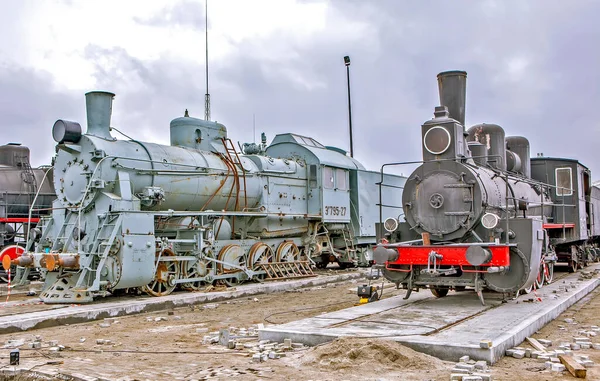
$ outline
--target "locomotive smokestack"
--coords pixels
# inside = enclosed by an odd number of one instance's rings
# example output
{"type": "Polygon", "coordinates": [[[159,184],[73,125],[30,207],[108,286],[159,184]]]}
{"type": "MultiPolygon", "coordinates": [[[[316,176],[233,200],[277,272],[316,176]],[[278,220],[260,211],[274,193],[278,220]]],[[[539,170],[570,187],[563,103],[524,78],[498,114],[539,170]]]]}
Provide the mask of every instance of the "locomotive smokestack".
{"type": "Polygon", "coordinates": [[[94,135],[98,137],[113,140],[113,138],[109,132],[112,110],[112,101],[115,94],[109,92],[99,91],[93,91],[85,94],[86,98],[87,123],[88,125],[87,134],[94,135]]]}
{"type": "Polygon", "coordinates": [[[445,71],[447,72],[442,72],[437,75],[439,90],[440,102],[441,106],[446,106],[450,114],[450,117],[458,121],[461,125],[465,126],[465,112],[466,90],[466,81],[467,73],[464,71],[445,71]]]}

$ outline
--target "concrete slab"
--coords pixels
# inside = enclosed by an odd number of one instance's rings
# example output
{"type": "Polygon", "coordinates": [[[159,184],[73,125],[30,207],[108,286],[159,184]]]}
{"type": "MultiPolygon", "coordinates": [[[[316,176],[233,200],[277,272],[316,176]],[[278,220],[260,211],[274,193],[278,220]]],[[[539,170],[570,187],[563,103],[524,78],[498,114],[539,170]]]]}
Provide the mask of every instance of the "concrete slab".
{"type": "Polygon", "coordinates": [[[364,272],[358,271],[339,274],[322,276],[279,282],[266,282],[258,284],[245,284],[228,291],[216,292],[180,292],[162,297],[139,296],[135,297],[109,297],[92,304],[82,305],[46,305],[46,310],[27,313],[23,313],[6,316],[0,316],[0,334],[8,333],[68,324],[72,324],[112,317],[165,310],[183,306],[216,302],[253,295],[280,292],[307,287],[319,286],[326,284],[364,278],[364,272]]]}
{"type": "MultiPolygon", "coordinates": [[[[536,292],[502,303],[500,294],[486,293],[486,306],[482,306],[474,292],[470,291],[451,293],[443,298],[434,298],[428,291],[414,292],[409,300],[403,300],[401,296],[392,298],[260,330],[259,339],[281,342],[286,338],[311,346],[327,342],[342,336],[384,338],[398,341],[418,351],[430,354],[445,360],[458,361],[460,357],[467,355],[476,360],[483,360],[494,363],[502,357],[506,350],[517,345],[597,287],[600,283],[597,274],[591,279],[579,281],[579,273],[568,275],[536,292]],[[480,348],[481,340],[492,340],[491,348],[480,348]],[[538,295],[542,301],[532,301],[538,295]],[[570,286],[568,291],[564,291],[565,286],[570,286]]],[[[600,271],[600,263],[586,268],[586,272],[600,271]]]]}

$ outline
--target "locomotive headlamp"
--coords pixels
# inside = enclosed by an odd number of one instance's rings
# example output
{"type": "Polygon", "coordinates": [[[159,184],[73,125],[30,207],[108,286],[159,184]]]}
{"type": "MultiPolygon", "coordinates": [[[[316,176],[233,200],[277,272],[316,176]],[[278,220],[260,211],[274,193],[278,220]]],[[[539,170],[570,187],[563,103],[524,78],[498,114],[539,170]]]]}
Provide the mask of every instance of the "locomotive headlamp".
{"type": "Polygon", "coordinates": [[[385,220],[384,225],[385,230],[391,233],[392,232],[394,232],[398,227],[398,222],[395,218],[391,217],[390,217],[385,220]]]}
{"type": "Polygon", "coordinates": [[[495,228],[498,224],[499,218],[500,217],[493,213],[485,213],[481,220],[482,225],[487,229],[491,229],[495,228]]]}
{"type": "Polygon", "coordinates": [[[428,130],[425,134],[423,138],[423,143],[426,150],[430,153],[436,155],[444,153],[450,146],[451,142],[451,136],[447,129],[440,126],[434,126],[428,130]]]}
{"type": "Polygon", "coordinates": [[[81,127],[79,123],[70,121],[62,120],[58,119],[54,124],[52,130],[53,137],[56,142],[60,144],[67,142],[76,143],[80,140],[82,133],[81,127]]]}

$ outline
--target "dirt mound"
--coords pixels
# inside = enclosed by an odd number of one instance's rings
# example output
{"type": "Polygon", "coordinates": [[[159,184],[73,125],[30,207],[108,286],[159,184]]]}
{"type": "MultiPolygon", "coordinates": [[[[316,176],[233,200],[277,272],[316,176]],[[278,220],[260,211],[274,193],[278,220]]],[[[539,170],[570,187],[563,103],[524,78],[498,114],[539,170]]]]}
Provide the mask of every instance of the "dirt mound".
{"type": "Polygon", "coordinates": [[[413,350],[395,341],[379,339],[339,338],[332,342],[311,349],[301,360],[303,365],[320,366],[338,370],[357,366],[376,365],[385,367],[402,368],[414,370],[435,370],[448,368],[449,364],[439,359],[413,350]]]}

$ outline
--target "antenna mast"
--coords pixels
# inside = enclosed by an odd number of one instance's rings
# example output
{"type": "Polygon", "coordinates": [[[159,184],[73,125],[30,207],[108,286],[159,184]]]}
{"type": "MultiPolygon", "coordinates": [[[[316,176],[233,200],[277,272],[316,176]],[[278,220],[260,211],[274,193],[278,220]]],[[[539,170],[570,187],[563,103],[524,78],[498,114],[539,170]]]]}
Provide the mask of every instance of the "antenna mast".
{"type": "Polygon", "coordinates": [[[206,83],[205,106],[205,120],[210,120],[210,104],[209,83],[209,73],[208,50],[208,23],[207,8],[207,4],[208,0],[205,0],[205,36],[206,58],[206,83]]]}

